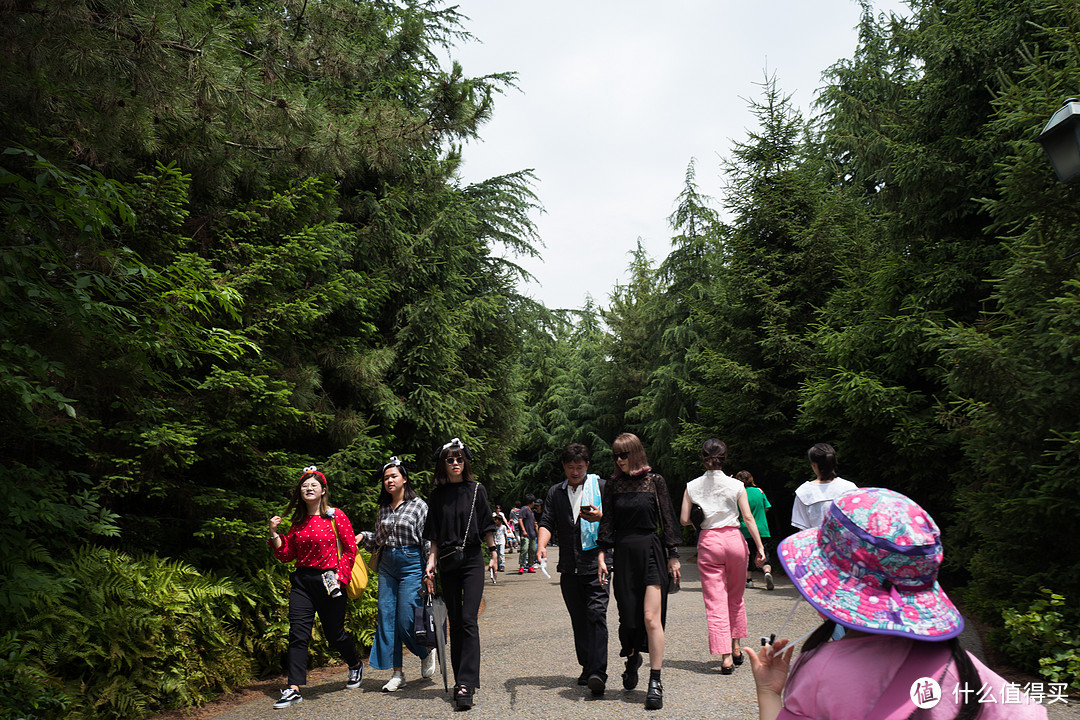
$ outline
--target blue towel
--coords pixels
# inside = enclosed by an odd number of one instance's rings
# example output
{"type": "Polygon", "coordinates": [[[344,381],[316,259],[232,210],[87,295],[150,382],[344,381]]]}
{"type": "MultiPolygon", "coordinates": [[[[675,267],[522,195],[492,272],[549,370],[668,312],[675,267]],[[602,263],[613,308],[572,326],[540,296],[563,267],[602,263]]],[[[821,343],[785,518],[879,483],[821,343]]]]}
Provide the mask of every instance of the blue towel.
{"type": "MultiPolygon", "coordinates": [[[[598,482],[599,476],[595,474],[588,474],[585,480],[581,498],[582,504],[592,505],[602,511],[602,502],[598,482]]],[[[589,522],[579,518],[582,550],[590,550],[597,547],[597,541],[599,522],[589,522]]]]}

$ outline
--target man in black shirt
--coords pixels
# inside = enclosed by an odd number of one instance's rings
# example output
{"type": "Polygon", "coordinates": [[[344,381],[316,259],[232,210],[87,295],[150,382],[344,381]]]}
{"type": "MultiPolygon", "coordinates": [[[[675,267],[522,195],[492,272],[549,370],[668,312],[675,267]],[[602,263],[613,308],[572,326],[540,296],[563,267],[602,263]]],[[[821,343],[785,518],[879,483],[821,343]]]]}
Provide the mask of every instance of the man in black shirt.
{"type": "Polygon", "coordinates": [[[588,448],[578,443],[572,443],[564,448],[561,459],[566,478],[552,485],[548,491],[540,521],[537,556],[542,561],[546,561],[548,544],[554,538],[558,539],[560,584],[564,601],[571,619],[577,659],[582,668],[577,684],[588,686],[594,696],[603,695],[607,678],[608,631],[606,621],[609,598],[608,585],[599,580],[597,534],[599,521],[603,513],[601,498],[605,482],[596,475],[587,473],[590,459],[588,448]]]}

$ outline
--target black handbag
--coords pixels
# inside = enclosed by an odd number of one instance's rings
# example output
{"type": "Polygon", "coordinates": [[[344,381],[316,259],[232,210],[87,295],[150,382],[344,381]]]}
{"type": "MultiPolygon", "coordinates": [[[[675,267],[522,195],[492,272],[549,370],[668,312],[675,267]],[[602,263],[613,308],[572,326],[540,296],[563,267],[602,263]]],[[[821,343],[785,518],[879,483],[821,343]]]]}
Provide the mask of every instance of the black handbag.
{"type": "Polygon", "coordinates": [[[464,553],[463,546],[453,546],[440,549],[438,559],[439,570],[442,572],[453,572],[461,568],[464,562],[464,553]]]}
{"type": "Polygon", "coordinates": [[[414,608],[414,636],[417,643],[425,647],[434,648],[437,644],[437,639],[433,614],[431,597],[427,596],[422,604],[414,608]]]}
{"type": "Polygon", "coordinates": [[[444,547],[439,549],[437,559],[439,572],[455,572],[463,566],[465,558],[464,548],[467,541],[474,513],[479,484],[478,482],[474,487],[474,494],[469,516],[463,536],[462,544],[444,547]]]}

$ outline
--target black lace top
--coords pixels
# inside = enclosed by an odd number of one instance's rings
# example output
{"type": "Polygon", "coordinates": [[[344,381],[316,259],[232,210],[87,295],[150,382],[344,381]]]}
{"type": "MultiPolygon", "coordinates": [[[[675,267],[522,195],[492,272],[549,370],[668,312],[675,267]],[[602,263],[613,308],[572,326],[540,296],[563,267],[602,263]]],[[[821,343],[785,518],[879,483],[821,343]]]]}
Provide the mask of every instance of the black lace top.
{"type": "Polygon", "coordinates": [[[668,553],[668,557],[678,557],[677,547],[680,540],[681,533],[666,484],[662,476],[656,473],[650,472],[634,476],[624,476],[607,481],[603,493],[603,516],[600,522],[598,536],[598,546],[605,549],[613,548],[622,538],[633,535],[655,534],[662,529],[661,540],[668,553]]]}

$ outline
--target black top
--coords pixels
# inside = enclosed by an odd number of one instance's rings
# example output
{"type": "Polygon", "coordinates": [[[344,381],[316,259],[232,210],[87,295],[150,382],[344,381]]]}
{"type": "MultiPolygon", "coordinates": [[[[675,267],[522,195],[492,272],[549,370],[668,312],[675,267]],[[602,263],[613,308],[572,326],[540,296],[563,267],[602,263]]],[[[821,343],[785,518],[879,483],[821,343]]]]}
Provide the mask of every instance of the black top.
{"type": "Polygon", "coordinates": [[[443,548],[457,545],[480,546],[484,535],[495,531],[495,524],[489,504],[487,492],[483,485],[475,482],[464,481],[460,483],[448,483],[436,486],[427,499],[429,509],[423,533],[424,538],[430,540],[436,547],[443,548]],[[475,492],[476,499],[470,524],[470,507],[475,492]],[[463,537],[468,523],[468,538],[463,537]]]}
{"type": "Polygon", "coordinates": [[[613,548],[617,542],[625,537],[660,533],[662,543],[669,558],[678,556],[678,547],[681,537],[681,529],[676,518],[669,492],[662,476],[656,473],[650,472],[634,476],[623,476],[607,481],[603,494],[603,516],[599,525],[598,544],[603,549],[613,548]]]}
{"type": "MultiPolygon", "coordinates": [[[[574,522],[567,490],[567,480],[551,485],[548,490],[539,525],[547,529],[558,542],[560,550],[557,570],[562,573],[595,574],[598,569],[598,558],[599,546],[590,550],[581,550],[580,525],[580,518],[574,522]]],[[[606,481],[599,478],[599,487],[602,498],[606,481]]]]}

